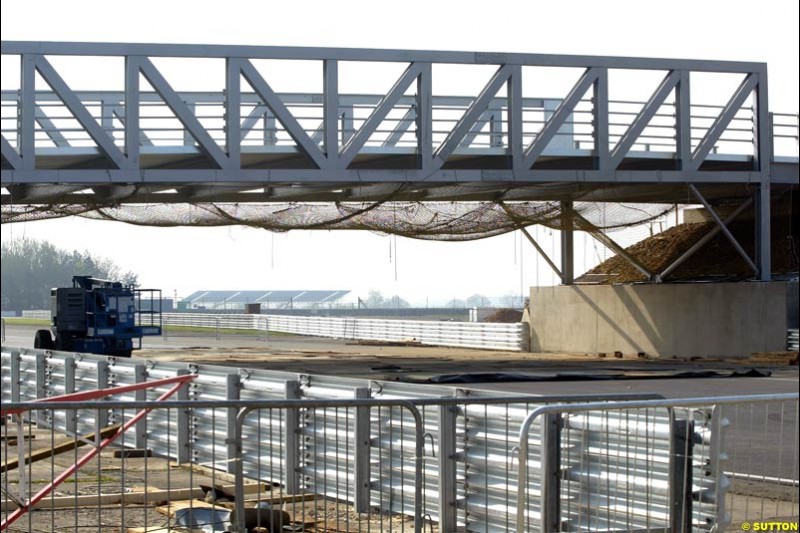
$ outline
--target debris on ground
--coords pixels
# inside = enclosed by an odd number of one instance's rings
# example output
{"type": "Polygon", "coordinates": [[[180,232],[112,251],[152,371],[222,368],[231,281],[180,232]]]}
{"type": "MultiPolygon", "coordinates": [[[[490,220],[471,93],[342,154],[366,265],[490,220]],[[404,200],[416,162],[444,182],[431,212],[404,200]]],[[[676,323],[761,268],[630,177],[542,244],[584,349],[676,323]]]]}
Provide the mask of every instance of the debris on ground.
{"type": "Polygon", "coordinates": [[[346,345],[355,346],[370,346],[393,347],[404,347],[423,346],[423,344],[415,338],[408,338],[395,341],[366,340],[355,340],[355,341],[346,343],[346,345]]]}
{"type": "Polygon", "coordinates": [[[797,366],[800,362],[797,351],[780,351],[778,352],[760,352],[752,354],[750,357],[743,361],[748,364],[755,364],[775,366],[797,366]]]}

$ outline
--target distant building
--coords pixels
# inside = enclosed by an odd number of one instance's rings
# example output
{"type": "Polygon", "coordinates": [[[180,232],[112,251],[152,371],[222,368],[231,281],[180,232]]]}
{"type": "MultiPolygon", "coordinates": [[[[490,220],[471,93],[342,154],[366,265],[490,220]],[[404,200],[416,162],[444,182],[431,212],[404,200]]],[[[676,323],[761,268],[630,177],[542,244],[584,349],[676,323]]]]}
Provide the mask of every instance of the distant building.
{"type": "Polygon", "coordinates": [[[159,307],[158,298],[152,301],[146,298],[138,302],[137,306],[139,310],[144,311],[159,310],[163,313],[170,313],[175,311],[173,298],[162,298],[159,307]]]}
{"type": "Polygon", "coordinates": [[[335,307],[337,302],[351,292],[344,290],[310,290],[306,291],[298,290],[249,290],[245,291],[196,291],[179,303],[179,310],[243,310],[247,304],[260,304],[262,310],[269,309],[290,309],[294,308],[307,309],[313,309],[335,307]]]}

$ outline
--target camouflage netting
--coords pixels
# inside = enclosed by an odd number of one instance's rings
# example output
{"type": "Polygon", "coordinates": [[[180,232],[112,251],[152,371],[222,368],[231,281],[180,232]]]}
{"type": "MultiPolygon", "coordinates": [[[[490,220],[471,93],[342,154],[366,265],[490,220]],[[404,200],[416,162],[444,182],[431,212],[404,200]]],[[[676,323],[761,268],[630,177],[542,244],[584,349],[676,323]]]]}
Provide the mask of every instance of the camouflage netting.
{"type": "MultiPolygon", "coordinates": [[[[386,202],[295,203],[166,203],[111,205],[2,205],[2,223],[24,222],[71,216],[117,221],[146,226],[210,226],[243,225],[281,232],[297,229],[366,230],[420,239],[458,241],[473,240],[497,235],[527,226],[538,224],[557,229],[560,225],[561,215],[560,203],[545,201],[510,202],[386,202]]],[[[597,229],[610,230],[642,224],[666,214],[675,207],[671,204],[633,204],[586,202],[574,202],[573,209],[597,229]]]]}

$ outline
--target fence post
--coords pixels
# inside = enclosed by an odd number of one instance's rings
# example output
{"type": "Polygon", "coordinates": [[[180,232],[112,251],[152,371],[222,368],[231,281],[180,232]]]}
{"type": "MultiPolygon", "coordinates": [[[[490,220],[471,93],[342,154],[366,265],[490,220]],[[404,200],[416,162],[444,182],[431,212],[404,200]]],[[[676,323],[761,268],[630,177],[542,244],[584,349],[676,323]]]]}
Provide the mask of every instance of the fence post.
{"type": "Polygon", "coordinates": [[[457,431],[456,424],[458,407],[454,405],[439,405],[439,530],[447,533],[457,530],[457,506],[456,447],[457,431]]]}
{"type": "Polygon", "coordinates": [[[694,425],[692,420],[686,419],[672,421],[670,440],[670,470],[669,477],[671,510],[670,515],[670,533],[683,533],[691,530],[693,493],[692,492],[692,466],[694,425]]]}
{"type": "Polygon", "coordinates": [[[725,497],[726,493],[730,487],[731,481],[724,473],[723,462],[729,458],[724,450],[725,437],[724,433],[730,425],[730,420],[723,416],[723,407],[716,404],[710,414],[711,432],[711,438],[707,474],[713,481],[713,493],[712,497],[716,506],[716,523],[722,526],[731,522],[731,515],[727,512],[725,497]]]}
{"type": "MultiPolygon", "coordinates": [[[[106,361],[98,361],[96,369],[96,384],[98,389],[109,388],[109,363],[106,361]]],[[[100,436],[100,430],[108,425],[108,410],[104,409],[98,409],[96,421],[96,435],[99,442],[100,436]]]]}
{"type": "MultiPolygon", "coordinates": [[[[284,483],[285,489],[288,494],[296,494],[300,492],[299,473],[299,435],[300,419],[298,409],[286,409],[286,423],[284,456],[285,466],[285,478],[284,483]]],[[[285,395],[286,399],[299,399],[301,396],[300,382],[296,380],[285,381],[285,395]]]]}
{"type": "Polygon", "coordinates": [[[235,487],[235,503],[234,512],[231,516],[235,515],[236,519],[232,521],[230,528],[232,533],[245,533],[245,502],[244,479],[243,450],[243,427],[245,414],[243,409],[241,417],[238,410],[235,410],[234,421],[234,425],[233,448],[234,452],[231,463],[233,464],[235,487]]]}
{"type": "MultiPolygon", "coordinates": [[[[356,513],[368,513],[370,509],[370,451],[371,443],[370,420],[370,407],[356,407],[354,435],[355,447],[355,494],[354,509],[356,513]]],[[[369,387],[357,387],[354,392],[355,398],[371,398],[371,392],[369,387]]]]}
{"type": "MultiPolygon", "coordinates": [[[[227,433],[226,446],[227,444],[227,471],[230,473],[236,473],[235,467],[237,448],[241,448],[236,439],[238,408],[228,408],[226,417],[227,433]]],[[[226,375],[226,396],[227,400],[240,400],[241,383],[240,376],[237,372],[226,375]]]]}
{"type": "MultiPolygon", "coordinates": [[[[75,392],[75,371],[76,365],[74,357],[67,357],[63,359],[64,369],[64,394],[70,394],[75,392]]],[[[65,431],[71,435],[77,434],[77,410],[65,410],[65,431]]]]}
{"type": "MultiPolygon", "coordinates": [[[[147,445],[147,417],[143,417],[135,426],[135,447],[138,449],[144,449],[147,445]]],[[[134,365],[134,383],[141,383],[147,380],[147,368],[145,364],[134,365]]],[[[134,397],[135,401],[145,401],[147,398],[147,391],[144,389],[134,391],[134,397]]]]}
{"type": "MultiPolygon", "coordinates": [[[[189,462],[191,458],[191,438],[189,408],[179,408],[177,414],[177,430],[176,428],[177,443],[176,462],[179,464],[189,462]]],[[[177,401],[185,401],[189,400],[189,385],[180,388],[176,394],[177,401]]],[[[178,369],[177,375],[187,375],[192,372],[188,369],[178,369]]]]}
{"type": "MultiPolygon", "coordinates": [[[[44,398],[48,396],[48,375],[50,371],[49,365],[47,363],[47,355],[44,353],[36,353],[36,399],[44,398]]],[[[38,410],[35,418],[39,424],[47,424],[48,418],[48,411],[44,410],[38,410]]]]}
{"type": "Polygon", "coordinates": [[[20,372],[21,362],[19,350],[13,350],[10,354],[10,369],[11,391],[11,402],[21,402],[21,379],[20,372]]]}
{"type": "Polygon", "coordinates": [[[548,413],[543,417],[541,430],[542,436],[541,463],[541,531],[560,531],[560,505],[561,471],[560,467],[561,459],[561,432],[563,419],[561,413],[548,413]]]}

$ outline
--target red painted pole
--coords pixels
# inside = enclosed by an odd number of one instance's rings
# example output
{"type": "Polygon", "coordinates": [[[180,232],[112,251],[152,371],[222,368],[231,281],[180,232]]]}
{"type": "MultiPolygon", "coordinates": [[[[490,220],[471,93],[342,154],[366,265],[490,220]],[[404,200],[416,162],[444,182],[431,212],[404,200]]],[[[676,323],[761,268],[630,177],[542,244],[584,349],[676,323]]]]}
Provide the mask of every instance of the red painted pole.
{"type": "MultiPolygon", "coordinates": [[[[77,401],[92,400],[112,395],[122,394],[139,390],[153,388],[176,383],[182,383],[190,379],[194,378],[194,375],[180,375],[177,376],[123,386],[79,392],[45,398],[31,400],[30,403],[44,403],[68,401],[77,401]]],[[[16,409],[12,410],[0,409],[0,416],[5,416],[11,414],[17,414],[26,410],[24,409],[16,409]]]]}
{"type": "MultiPolygon", "coordinates": [[[[41,489],[31,498],[27,504],[18,508],[7,517],[0,525],[0,531],[4,531],[17,520],[28,512],[34,505],[40,501],[59,485],[96,456],[106,447],[150,412],[152,408],[140,411],[120,428],[116,433],[105,439],[97,446],[84,455],[73,465],[59,475],[50,483],[41,489]]],[[[189,374],[144,383],[136,385],[147,385],[148,388],[162,384],[167,380],[171,383],[177,382],[172,388],[160,396],[156,401],[164,401],[174,394],[188,381],[197,376],[189,374]]],[[[102,389],[102,391],[118,391],[119,387],[115,389],[102,389]]],[[[65,395],[60,397],[63,402],[65,397],[70,395],[65,395]]]]}

